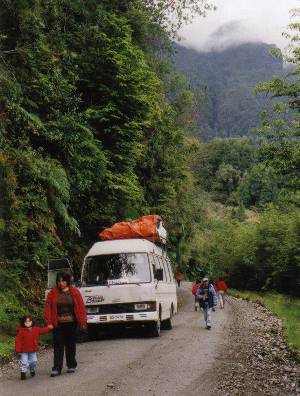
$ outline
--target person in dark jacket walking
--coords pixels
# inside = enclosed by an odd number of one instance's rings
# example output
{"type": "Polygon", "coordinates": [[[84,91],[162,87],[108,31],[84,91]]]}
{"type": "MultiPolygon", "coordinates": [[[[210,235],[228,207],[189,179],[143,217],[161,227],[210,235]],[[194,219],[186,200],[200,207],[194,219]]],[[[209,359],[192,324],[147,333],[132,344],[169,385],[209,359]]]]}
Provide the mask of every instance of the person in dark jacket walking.
{"type": "Polygon", "coordinates": [[[202,307],[203,308],[204,318],[206,324],[206,328],[209,330],[211,329],[212,315],[212,308],[217,305],[217,296],[215,290],[213,286],[209,284],[209,282],[208,278],[204,278],[200,287],[197,292],[197,296],[199,300],[200,307],[202,307]]]}
{"type": "Polygon", "coordinates": [[[86,328],[86,309],[81,295],[79,290],[71,285],[71,276],[67,273],[58,273],[56,280],[57,287],[51,290],[47,296],[44,313],[44,317],[46,325],[53,325],[54,363],[50,377],[55,377],[61,374],[63,366],[64,350],[66,354],[67,372],[74,373],[77,366],[76,355],[76,330],[78,325],[82,328],[86,328]]]}
{"type": "Polygon", "coordinates": [[[22,317],[20,322],[21,326],[18,328],[16,337],[15,342],[15,351],[20,357],[19,363],[21,375],[21,380],[26,380],[26,374],[29,367],[31,377],[35,377],[35,370],[37,363],[37,353],[39,340],[39,336],[48,332],[53,329],[53,325],[49,325],[43,328],[34,326],[32,318],[29,314],[26,316],[22,317]]]}

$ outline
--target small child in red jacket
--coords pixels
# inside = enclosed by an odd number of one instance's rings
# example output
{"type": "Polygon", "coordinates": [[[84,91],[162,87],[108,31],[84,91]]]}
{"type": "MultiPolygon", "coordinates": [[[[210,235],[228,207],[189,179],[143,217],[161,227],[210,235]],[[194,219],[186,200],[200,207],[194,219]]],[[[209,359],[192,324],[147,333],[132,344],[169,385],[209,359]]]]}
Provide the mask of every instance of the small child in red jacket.
{"type": "Polygon", "coordinates": [[[19,362],[21,374],[21,380],[26,380],[26,373],[29,367],[30,371],[31,377],[35,377],[35,370],[37,362],[37,353],[39,340],[39,336],[48,332],[53,329],[53,325],[49,325],[43,328],[34,326],[32,318],[29,314],[21,319],[21,325],[17,332],[15,343],[15,347],[16,353],[20,354],[20,360],[19,362]]]}

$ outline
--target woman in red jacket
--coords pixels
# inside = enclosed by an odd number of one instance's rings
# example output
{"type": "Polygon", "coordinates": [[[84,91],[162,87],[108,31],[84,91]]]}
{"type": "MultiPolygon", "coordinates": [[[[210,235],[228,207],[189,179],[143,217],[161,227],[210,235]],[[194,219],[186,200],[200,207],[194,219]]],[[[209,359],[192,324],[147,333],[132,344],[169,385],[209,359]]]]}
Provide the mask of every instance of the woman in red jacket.
{"type": "Polygon", "coordinates": [[[21,326],[17,331],[15,342],[15,350],[20,356],[20,360],[19,362],[21,374],[21,380],[26,380],[26,373],[29,367],[31,377],[35,377],[35,370],[37,362],[37,353],[39,340],[39,336],[42,334],[47,333],[54,327],[50,325],[46,327],[42,328],[34,326],[32,318],[30,315],[27,315],[22,318],[20,322],[21,326]]]}
{"type": "Polygon", "coordinates": [[[60,375],[63,367],[64,350],[66,354],[67,372],[74,373],[77,366],[76,357],[76,330],[78,325],[84,329],[86,325],[86,309],[81,295],[79,290],[71,286],[71,276],[67,273],[58,273],[56,280],[57,287],[52,289],[47,296],[44,313],[45,323],[48,325],[53,325],[54,363],[51,374],[51,378],[60,375]]]}

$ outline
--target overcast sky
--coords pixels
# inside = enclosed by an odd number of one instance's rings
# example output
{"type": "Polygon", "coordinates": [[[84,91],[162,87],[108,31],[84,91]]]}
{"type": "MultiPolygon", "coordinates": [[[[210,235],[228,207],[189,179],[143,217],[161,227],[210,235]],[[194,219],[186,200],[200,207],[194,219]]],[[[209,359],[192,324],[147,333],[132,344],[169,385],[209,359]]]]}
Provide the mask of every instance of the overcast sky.
{"type": "Polygon", "coordinates": [[[220,49],[232,44],[237,44],[242,42],[257,41],[261,41],[272,44],[275,44],[283,49],[287,45],[281,35],[290,21],[289,10],[300,5],[300,0],[212,0],[210,1],[218,7],[216,11],[209,12],[206,18],[195,18],[192,24],[184,27],[180,33],[183,38],[181,44],[185,46],[201,50],[209,50],[212,48],[220,49]]]}

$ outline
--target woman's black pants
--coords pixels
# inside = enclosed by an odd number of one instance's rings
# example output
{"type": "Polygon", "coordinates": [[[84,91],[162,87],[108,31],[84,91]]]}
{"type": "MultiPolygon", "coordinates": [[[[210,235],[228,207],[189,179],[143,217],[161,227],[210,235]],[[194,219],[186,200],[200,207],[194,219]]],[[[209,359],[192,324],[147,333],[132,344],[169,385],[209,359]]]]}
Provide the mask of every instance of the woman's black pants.
{"type": "Polygon", "coordinates": [[[53,329],[54,358],[54,364],[53,369],[59,371],[63,368],[64,349],[66,354],[66,363],[68,368],[76,368],[77,364],[75,356],[76,354],[76,336],[77,322],[72,322],[70,323],[61,323],[57,327],[53,329]]]}

